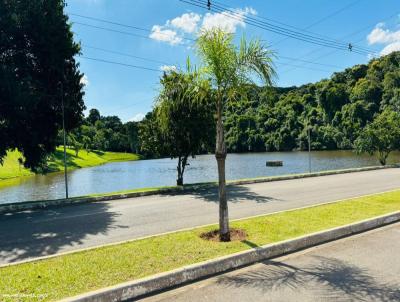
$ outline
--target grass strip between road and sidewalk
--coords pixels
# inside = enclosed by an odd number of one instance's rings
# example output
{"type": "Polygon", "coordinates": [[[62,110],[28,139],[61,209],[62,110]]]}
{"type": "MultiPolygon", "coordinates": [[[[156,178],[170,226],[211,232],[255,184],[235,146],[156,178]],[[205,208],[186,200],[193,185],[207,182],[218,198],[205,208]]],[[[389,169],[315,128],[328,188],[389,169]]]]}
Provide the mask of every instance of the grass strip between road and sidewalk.
{"type": "Polygon", "coordinates": [[[163,272],[188,265],[252,248],[293,238],[335,227],[341,226],[377,216],[394,212],[400,210],[400,191],[394,191],[385,193],[346,200],[334,203],[283,212],[231,222],[231,227],[243,229],[248,235],[246,240],[227,243],[223,243],[203,240],[199,237],[201,233],[215,229],[216,225],[151,237],[125,243],[97,248],[46,259],[0,268],[0,301],[14,301],[12,297],[16,294],[30,296],[25,301],[51,301],[70,296],[163,272]]]}

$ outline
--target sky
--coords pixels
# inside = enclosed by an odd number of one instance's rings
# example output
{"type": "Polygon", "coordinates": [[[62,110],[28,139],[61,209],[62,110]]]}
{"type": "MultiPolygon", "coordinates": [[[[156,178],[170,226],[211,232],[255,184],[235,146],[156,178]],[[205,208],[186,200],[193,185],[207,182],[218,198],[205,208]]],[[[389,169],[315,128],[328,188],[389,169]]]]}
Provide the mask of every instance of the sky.
{"type": "MultiPolygon", "coordinates": [[[[233,0],[211,0],[211,11],[179,0],[67,0],[66,12],[72,25],[75,40],[82,44],[82,54],[77,57],[85,86],[85,102],[87,109],[98,108],[102,115],[118,115],[123,122],[131,120],[140,120],[151,109],[160,88],[159,80],[163,70],[184,68],[188,57],[198,66],[202,63],[197,58],[194,45],[200,30],[218,27],[235,34],[236,44],[244,34],[247,39],[258,38],[275,53],[274,65],[278,75],[275,81],[275,86],[287,86],[300,85],[330,77],[332,73],[357,64],[367,63],[371,58],[383,55],[400,49],[400,0],[306,0],[282,0],[278,1],[254,0],[243,1],[233,0]],[[279,34],[258,26],[262,22],[268,22],[270,28],[280,32],[290,30],[309,36],[336,42],[335,46],[319,45],[279,34]],[[352,44],[355,51],[334,48],[338,45],[352,44]],[[98,19],[108,21],[113,23],[102,22],[98,19]]],[[[191,0],[206,4],[206,0],[191,0]]]]}

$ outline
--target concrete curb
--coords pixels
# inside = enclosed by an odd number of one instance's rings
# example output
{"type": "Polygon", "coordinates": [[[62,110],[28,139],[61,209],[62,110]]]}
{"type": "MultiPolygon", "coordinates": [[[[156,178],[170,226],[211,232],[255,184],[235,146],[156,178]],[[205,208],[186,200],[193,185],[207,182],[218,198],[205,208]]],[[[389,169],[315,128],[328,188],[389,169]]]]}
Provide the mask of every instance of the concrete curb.
{"type": "Polygon", "coordinates": [[[146,295],[198,280],[207,277],[267,259],[280,256],[331,241],[366,231],[400,221],[400,211],[377,217],[352,224],[323,231],[273,244],[268,245],[218,258],[152,276],[145,278],[116,285],[62,300],[62,302],[87,302],[124,301],[130,299],[134,299],[146,295]]]}
{"type": "MultiPolygon", "coordinates": [[[[79,197],[67,199],[63,199],[40,201],[33,201],[19,202],[4,204],[0,204],[0,214],[23,211],[43,209],[51,207],[57,207],[69,205],[81,204],[102,201],[106,201],[155,195],[172,194],[187,193],[201,189],[205,189],[215,187],[216,183],[201,183],[199,184],[190,184],[182,187],[164,188],[141,192],[137,192],[91,197],[79,197]]],[[[360,168],[337,170],[300,174],[287,175],[271,177],[265,177],[250,179],[245,179],[232,181],[228,181],[227,186],[238,185],[252,184],[277,181],[290,180],[304,178],[324,176],[360,172],[400,167],[397,165],[389,165],[387,166],[375,166],[360,168]]]]}

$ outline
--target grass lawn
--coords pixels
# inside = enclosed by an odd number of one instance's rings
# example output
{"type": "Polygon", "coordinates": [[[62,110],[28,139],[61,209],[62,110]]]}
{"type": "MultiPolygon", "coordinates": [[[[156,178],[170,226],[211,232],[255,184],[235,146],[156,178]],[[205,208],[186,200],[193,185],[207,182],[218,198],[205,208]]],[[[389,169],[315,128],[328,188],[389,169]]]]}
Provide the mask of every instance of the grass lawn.
{"type": "MultiPolygon", "coordinates": [[[[0,268],[0,293],[15,294],[48,294],[44,300],[55,300],[123,282],[136,279],[177,268],[183,266],[248,249],[252,246],[273,243],[318,231],[351,223],[376,216],[400,210],[400,191],[346,200],[330,204],[296,210],[233,222],[231,227],[244,229],[248,235],[248,240],[225,243],[206,241],[198,237],[201,233],[214,229],[216,226],[198,228],[190,231],[185,231],[134,241],[127,243],[85,251],[34,262],[0,268]]],[[[3,300],[7,302],[7,298],[2,296],[3,300]]],[[[28,301],[36,301],[30,297],[28,301]]]]}
{"type": "MultiPolygon", "coordinates": [[[[81,150],[77,157],[72,149],[67,149],[67,164],[69,169],[79,168],[99,165],[113,161],[122,161],[137,160],[139,159],[139,155],[129,153],[107,152],[96,151],[88,152],[84,150],[81,150]]],[[[0,166],[0,189],[3,181],[9,179],[33,175],[34,173],[19,164],[18,159],[22,156],[20,152],[16,151],[12,151],[7,153],[3,166],[0,166]]],[[[55,172],[63,170],[63,150],[60,146],[50,158],[48,164],[50,172],[55,172]]],[[[3,182],[6,185],[11,182],[3,182]]]]}

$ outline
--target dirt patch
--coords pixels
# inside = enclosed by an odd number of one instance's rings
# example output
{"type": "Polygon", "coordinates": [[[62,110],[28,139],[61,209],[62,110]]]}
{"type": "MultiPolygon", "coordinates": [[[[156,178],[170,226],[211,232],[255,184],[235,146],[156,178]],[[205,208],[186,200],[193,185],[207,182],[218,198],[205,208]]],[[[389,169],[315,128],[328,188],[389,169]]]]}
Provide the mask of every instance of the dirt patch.
{"type": "MultiPolygon", "coordinates": [[[[231,241],[241,241],[246,239],[247,235],[245,231],[241,229],[230,229],[230,235],[231,241]]],[[[219,234],[219,230],[213,230],[211,231],[200,234],[200,237],[205,240],[220,242],[219,234]]]]}

